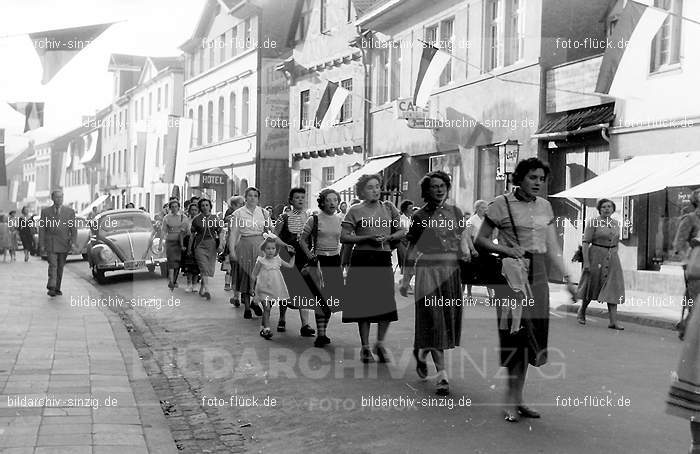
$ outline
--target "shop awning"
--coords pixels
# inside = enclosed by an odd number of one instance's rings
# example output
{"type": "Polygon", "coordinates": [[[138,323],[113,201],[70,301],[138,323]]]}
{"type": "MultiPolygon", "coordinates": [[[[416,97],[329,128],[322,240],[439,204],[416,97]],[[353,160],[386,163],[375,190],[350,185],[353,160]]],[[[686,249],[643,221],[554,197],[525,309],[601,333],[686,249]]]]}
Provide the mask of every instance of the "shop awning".
{"type": "Polygon", "coordinates": [[[544,139],[562,137],[594,131],[607,126],[613,121],[615,116],[614,109],[614,103],[575,110],[559,114],[551,118],[542,125],[533,136],[535,138],[544,139]]]}
{"type": "Polygon", "coordinates": [[[651,155],[635,157],[605,173],[572,188],[551,196],[565,198],[611,198],[636,195],[655,192],[671,187],[691,186],[700,185],[700,151],[691,152],[651,155]]]}
{"type": "Polygon", "coordinates": [[[103,203],[108,197],[109,196],[104,194],[99,197],[83,210],[79,212],[76,216],[81,217],[86,217],[91,212],[93,207],[96,207],[103,203]]]}
{"type": "Polygon", "coordinates": [[[395,155],[393,156],[376,158],[367,162],[359,169],[349,174],[332,184],[329,188],[339,192],[345,190],[354,186],[363,174],[375,174],[385,169],[403,157],[400,155],[395,155]]]}

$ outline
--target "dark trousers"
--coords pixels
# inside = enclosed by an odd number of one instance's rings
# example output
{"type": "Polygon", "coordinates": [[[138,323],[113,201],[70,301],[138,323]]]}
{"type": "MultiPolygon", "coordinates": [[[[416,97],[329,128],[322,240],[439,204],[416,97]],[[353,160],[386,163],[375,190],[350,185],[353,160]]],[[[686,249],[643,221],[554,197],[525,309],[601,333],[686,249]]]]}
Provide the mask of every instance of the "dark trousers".
{"type": "Polygon", "coordinates": [[[48,271],[48,278],[47,289],[60,290],[61,286],[63,271],[68,253],[48,253],[47,259],[49,264],[48,271]]]}

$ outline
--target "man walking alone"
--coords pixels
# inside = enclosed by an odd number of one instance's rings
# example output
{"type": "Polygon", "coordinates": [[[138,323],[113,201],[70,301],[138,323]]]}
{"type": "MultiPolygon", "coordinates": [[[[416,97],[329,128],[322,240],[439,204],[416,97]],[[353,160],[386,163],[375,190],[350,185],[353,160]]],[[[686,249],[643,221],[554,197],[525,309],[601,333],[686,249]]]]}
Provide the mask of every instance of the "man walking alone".
{"type": "Polygon", "coordinates": [[[46,252],[48,263],[48,273],[47,294],[52,297],[62,295],[61,288],[62,274],[66,259],[77,239],[77,230],[75,224],[75,213],[73,209],[62,206],[64,193],[60,190],[55,190],[50,194],[54,205],[42,209],[39,230],[39,241],[41,250],[46,252]]]}

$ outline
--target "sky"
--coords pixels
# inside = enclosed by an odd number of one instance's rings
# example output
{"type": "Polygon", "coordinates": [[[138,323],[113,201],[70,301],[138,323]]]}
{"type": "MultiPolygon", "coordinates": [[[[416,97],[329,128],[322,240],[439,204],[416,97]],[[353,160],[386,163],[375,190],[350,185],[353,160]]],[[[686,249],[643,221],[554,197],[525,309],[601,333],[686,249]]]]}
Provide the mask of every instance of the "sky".
{"type": "Polygon", "coordinates": [[[207,0],[3,0],[0,3],[0,59],[3,63],[0,72],[0,128],[6,128],[6,150],[8,157],[23,150],[30,138],[39,143],[80,125],[82,116],[93,114],[110,103],[112,99],[112,74],[107,69],[110,54],[117,53],[156,56],[177,56],[182,52],[177,48],[191,36],[207,0]],[[26,33],[118,21],[76,56],[46,85],[41,85],[42,65],[26,33]],[[23,134],[24,118],[6,103],[20,101],[45,101],[45,127],[23,134]]]}

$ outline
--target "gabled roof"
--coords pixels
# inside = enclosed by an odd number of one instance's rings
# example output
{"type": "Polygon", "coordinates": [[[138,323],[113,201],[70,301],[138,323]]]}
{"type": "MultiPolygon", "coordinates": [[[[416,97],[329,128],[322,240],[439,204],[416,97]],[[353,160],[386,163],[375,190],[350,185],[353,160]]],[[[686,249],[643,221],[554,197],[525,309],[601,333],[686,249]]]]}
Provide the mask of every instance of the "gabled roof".
{"type": "Polygon", "coordinates": [[[109,63],[108,68],[109,71],[118,70],[127,70],[140,71],[147,57],[143,56],[136,55],[122,54],[111,54],[109,63]]]}
{"type": "Polygon", "coordinates": [[[221,6],[223,3],[229,7],[229,10],[233,7],[228,5],[230,4],[234,5],[238,3],[238,0],[222,0],[222,4],[217,0],[207,0],[201,13],[195,29],[190,37],[183,44],[178,47],[182,50],[185,51],[200,39],[206,35],[206,29],[212,21],[217,6],[221,6]]]}
{"type": "Polygon", "coordinates": [[[150,59],[158,72],[166,68],[177,69],[184,69],[184,63],[181,57],[149,57],[149,61],[150,59]]]}
{"type": "Polygon", "coordinates": [[[391,0],[352,0],[355,7],[358,18],[373,9],[377,8],[383,4],[391,0]]]}

